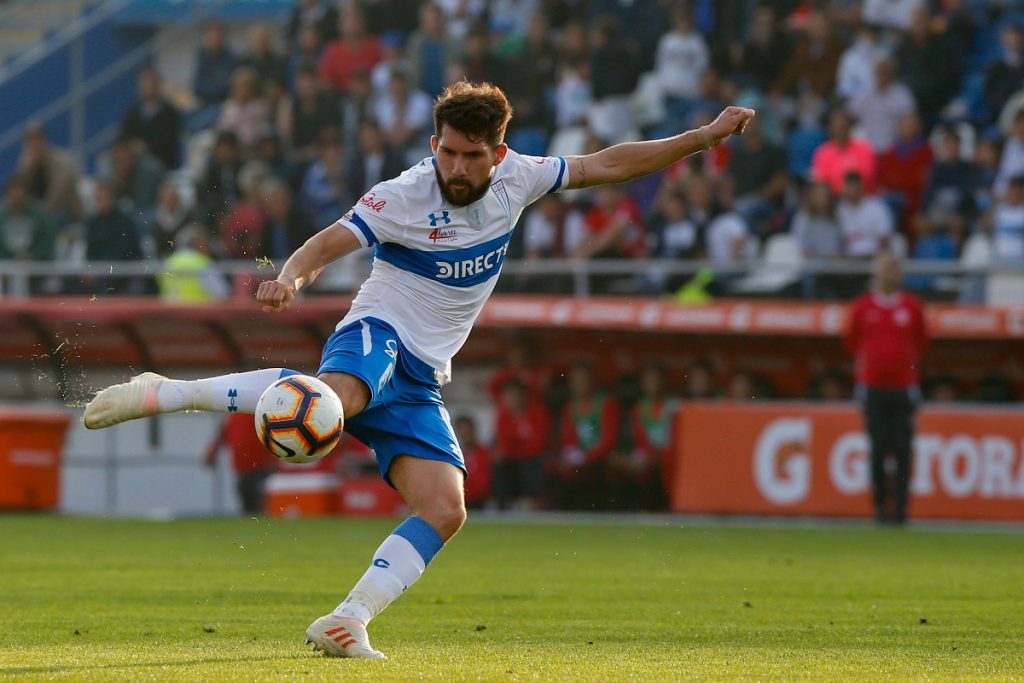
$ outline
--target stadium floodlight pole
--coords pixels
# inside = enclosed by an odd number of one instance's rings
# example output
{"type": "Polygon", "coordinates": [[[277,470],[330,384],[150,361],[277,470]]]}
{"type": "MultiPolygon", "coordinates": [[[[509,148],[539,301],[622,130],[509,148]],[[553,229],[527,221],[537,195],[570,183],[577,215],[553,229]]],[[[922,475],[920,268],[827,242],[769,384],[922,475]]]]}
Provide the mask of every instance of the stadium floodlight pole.
{"type": "MultiPolygon", "coordinates": [[[[366,625],[417,580],[444,545],[459,531],[465,521],[464,482],[468,472],[439,389],[451,378],[451,359],[465,342],[480,311],[493,290],[506,255],[513,228],[526,207],[546,195],[569,189],[624,182],[659,170],[739,134],[755,114],[750,108],[727,107],[711,124],[664,139],[619,144],[586,156],[534,157],[517,154],[503,142],[512,111],[505,94],[494,85],[460,82],[448,87],[434,104],[433,154],[395,178],[375,185],[338,221],[312,237],[287,260],[276,279],[261,283],[255,296],[268,313],[284,311],[327,265],[362,247],[374,247],[373,269],[344,317],[326,343],[317,377],[337,393],[343,407],[345,430],[373,449],[382,477],[399,492],[413,513],[384,540],[346,599],[306,629],[307,641],[330,656],[383,658],[370,644],[366,625]]],[[[85,426],[96,429],[156,413],[187,410],[254,412],[263,391],[293,370],[274,368],[192,381],[172,380],[150,372],[102,391],[85,407],[85,426]]]]}

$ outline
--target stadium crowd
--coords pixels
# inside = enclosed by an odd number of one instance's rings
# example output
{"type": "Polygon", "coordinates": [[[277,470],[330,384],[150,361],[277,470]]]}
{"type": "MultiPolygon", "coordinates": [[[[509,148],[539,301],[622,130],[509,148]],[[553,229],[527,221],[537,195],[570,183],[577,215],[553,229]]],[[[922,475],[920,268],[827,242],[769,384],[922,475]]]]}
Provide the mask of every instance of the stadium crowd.
{"type": "MultiPolygon", "coordinates": [[[[217,259],[283,259],[316,230],[341,216],[368,188],[429,154],[432,98],[456,79],[495,82],[506,90],[516,111],[506,141],[522,153],[562,155],[588,152],[619,141],[665,135],[704,124],[726,103],[753,106],[760,114],[742,138],[627,185],[580,190],[546,198],[527,213],[509,253],[524,258],[703,259],[719,271],[752,261],[773,239],[811,259],[863,259],[888,248],[911,259],[957,260],[973,239],[990,240],[995,263],[1020,266],[1024,254],[1024,3],[973,0],[678,1],[586,0],[341,0],[298,0],[286,26],[252,25],[243,46],[231,43],[226,25],[206,24],[191,83],[173,83],[173,92],[187,91],[188,110],[171,100],[154,66],[137,73],[137,102],[124,116],[120,136],[101,157],[91,182],[82,182],[70,154],[50,143],[42,126],[28,126],[18,171],[6,180],[0,220],[0,259],[130,261],[162,259],[161,278],[40,281],[35,291],[152,294],[195,301],[226,296],[230,289],[216,272],[217,259]]],[[[651,273],[617,285],[620,292],[671,292],[684,283],[651,273]]],[[[802,282],[804,295],[846,296],[842,282],[802,282]]],[[[937,278],[917,275],[906,284],[928,294],[937,278]]],[[[503,286],[545,288],[549,281],[518,278],[503,286]]],[[[728,290],[727,276],[707,278],[711,292],[728,290]]]]}

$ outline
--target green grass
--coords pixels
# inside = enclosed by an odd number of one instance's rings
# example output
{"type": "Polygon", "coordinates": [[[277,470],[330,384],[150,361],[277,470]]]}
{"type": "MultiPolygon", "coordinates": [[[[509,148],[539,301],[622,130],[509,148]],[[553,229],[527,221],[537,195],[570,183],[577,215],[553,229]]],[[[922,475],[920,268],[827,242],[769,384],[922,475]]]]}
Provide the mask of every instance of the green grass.
{"type": "Polygon", "coordinates": [[[155,522],[0,516],[0,679],[149,680],[198,681],[247,680],[584,680],[1024,680],[1024,534],[909,529],[694,526],[675,520],[644,525],[579,522],[544,524],[472,522],[436,560],[422,580],[372,625],[373,643],[391,657],[385,662],[334,660],[314,655],[300,644],[307,623],[335,606],[359,576],[391,522],[234,520],[155,522]]]}

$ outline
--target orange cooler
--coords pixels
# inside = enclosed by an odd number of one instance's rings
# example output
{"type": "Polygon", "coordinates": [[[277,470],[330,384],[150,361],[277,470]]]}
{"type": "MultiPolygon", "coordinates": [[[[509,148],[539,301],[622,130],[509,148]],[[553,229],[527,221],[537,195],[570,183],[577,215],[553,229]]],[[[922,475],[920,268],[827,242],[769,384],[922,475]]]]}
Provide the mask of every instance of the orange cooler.
{"type": "Polygon", "coordinates": [[[343,481],[339,490],[339,513],[345,516],[370,517],[392,517],[407,514],[407,507],[401,496],[382,479],[378,477],[357,477],[343,481]]]}
{"type": "Polygon", "coordinates": [[[266,482],[266,511],[270,517],[316,517],[336,514],[337,506],[338,479],[335,475],[319,472],[279,472],[272,475],[266,482]]]}
{"type": "Polygon", "coordinates": [[[0,406],[0,509],[17,510],[55,510],[59,503],[60,470],[66,432],[71,420],[71,415],[63,412],[28,410],[0,406]]]}

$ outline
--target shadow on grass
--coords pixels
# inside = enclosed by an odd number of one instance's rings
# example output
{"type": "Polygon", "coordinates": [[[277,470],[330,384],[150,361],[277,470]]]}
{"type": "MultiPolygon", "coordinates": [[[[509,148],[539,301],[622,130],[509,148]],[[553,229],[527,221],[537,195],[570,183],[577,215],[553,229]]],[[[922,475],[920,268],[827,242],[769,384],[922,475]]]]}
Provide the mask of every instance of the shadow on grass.
{"type": "Polygon", "coordinates": [[[0,676],[9,676],[29,674],[62,673],[114,670],[123,669],[127,670],[171,666],[194,666],[225,663],[283,661],[325,659],[312,653],[300,653],[289,656],[274,656],[254,657],[250,656],[228,657],[212,657],[188,660],[173,660],[138,663],[124,663],[40,666],[0,668],[0,676]]]}

